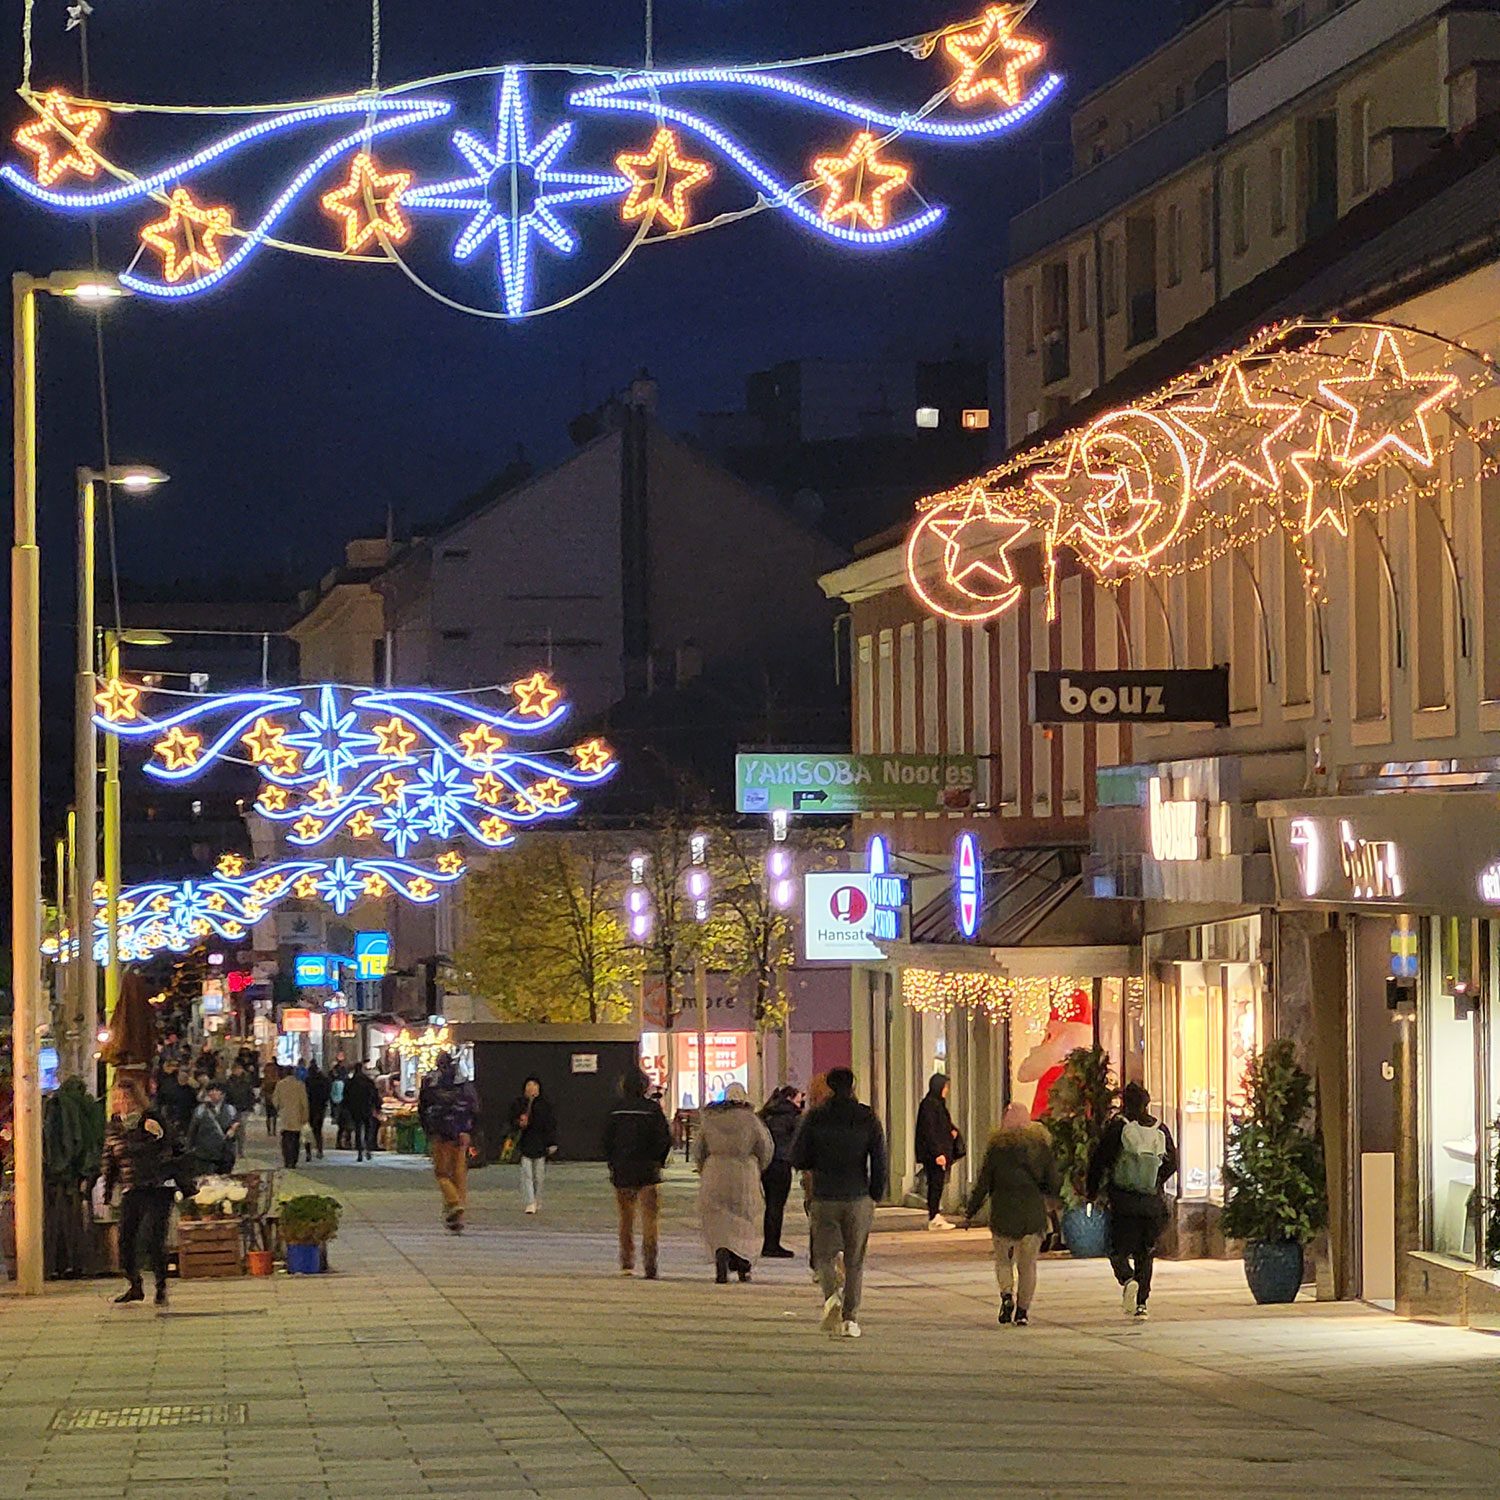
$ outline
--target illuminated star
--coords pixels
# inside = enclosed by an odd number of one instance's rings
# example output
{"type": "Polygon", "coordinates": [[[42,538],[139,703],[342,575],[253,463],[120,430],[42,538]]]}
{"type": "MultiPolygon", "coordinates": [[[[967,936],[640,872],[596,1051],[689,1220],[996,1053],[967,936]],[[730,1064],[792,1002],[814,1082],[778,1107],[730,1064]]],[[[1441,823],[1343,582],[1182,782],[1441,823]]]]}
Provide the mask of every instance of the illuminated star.
{"type": "Polygon", "coordinates": [[[253,763],[266,763],[282,753],[281,741],[286,732],[284,727],[263,716],[258,718],[253,728],[242,737],[242,743],[247,747],[253,763]]]}
{"type": "Polygon", "coordinates": [[[518,700],[517,711],[520,715],[545,718],[550,714],[552,705],[561,695],[559,690],[553,687],[544,673],[536,672],[529,678],[515,683],[512,690],[518,700]]]}
{"type": "Polygon", "coordinates": [[[215,912],[222,912],[226,907],[226,901],[223,895],[216,892],[211,892],[204,899],[204,905],[207,910],[215,912]]]}
{"type": "Polygon", "coordinates": [[[117,905],[117,913],[120,918],[125,918],[130,916],[134,913],[135,907],[132,901],[121,899],[117,905]]]}
{"type": "Polygon", "coordinates": [[[488,842],[495,845],[505,842],[510,833],[510,826],[504,818],[492,815],[482,820],[479,825],[480,834],[488,842]]]}
{"type": "Polygon", "coordinates": [[[305,843],[314,840],[322,833],[324,825],[323,820],[307,813],[293,825],[293,830],[297,838],[305,843]]]}
{"type": "Polygon", "coordinates": [[[466,759],[482,765],[490,764],[496,754],[504,748],[505,740],[482,723],[457,736],[464,749],[466,759]]]}
{"type": "Polygon", "coordinates": [[[363,884],[364,895],[371,897],[382,897],[388,892],[388,883],[383,876],[376,872],[371,872],[364,877],[363,884]]]}
{"type": "Polygon", "coordinates": [[[309,873],[298,878],[294,886],[294,895],[301,899],[311,899],[317,895],[318,879],[316,875],[309,873]]]}
{"type": "Polygon", "coordinates": [[[138,701],[141,690],[117,678],[112,678],[104,689],[96,694],[95,701],[109,723],[133,719],[139,716],[138,701]]]}
{"type": "Polygon", "coordinates": [[[383,757],[404,757],[418,739],[418,735],[398,716],[393,716],[387,723],[374,725],[374,733],[378,742],[377,754],[383,757]]]}
{"type": "Polygon", "coordinates": [[[1304,490],[1299,522],[1302,535],[1309,535],[1326,521],[1341,536],[1348,535],[1348,517],[1346,489],[1351,473],[1350,466],[1337,456],[1332,428],[1333,419],[1325,413],[1319,416],[1312,448],[1293,452],[1287,460],[1299,477],[1304,490]]]}
{"type": "Polygon", "coordinates": [[[369,837],[374,832],[374,814],[368,809],[360,809],[350,819],[348,825],[348,832],[355,838],[369,837]]]}
{"type": "Polygon", "coordinates": [[[609,767],[613,759],[613,753],[608,745],[601,739],[596,738],[574,748],[574,753],[579,769],[586,774],[600,774],[609,767]]]}
{"type": "Polygon", "coordinates": [[[225,206],[205,207],[197,204],[187,189],[179,187],[172,191],[168,217],[141,228],[141,242],[159,252],[163,260],[163,276],[168,283],[176,283],[189,273],[204,274],[220,270],[224,261],[217,240],[231,232],[233,216],[225,206]]]}
{"type": "Polygon", "coordinates": [[[1205,492],[1226,476],[1236,474],[1263,490],[1274,491],[1280,485],[1280,475],[1270,447],[1301,415],[1302,405],[1296,401],[1257,400],[1249,385],[1243,365],[1235,361],[1227,367],[1208,401],[1170,406],[1167,415],[1198,445],[1193,482],[1198,490],[1205,492]]]}
{"type": "Polygon", "coordinates": [[[982,490],[975,490],[955,516],[932,521],[929,530],[944,543],[943,563],[946,581],[973,599],[994,600],[1017,586],[1008,551],[1029,531],[1029,525],[992,506],[982,490]]]}
{"type": "Polygon", "coordinates": [[[418,877],[410,882],[407,888],[409,896],[415,901],[426,901],[432,898],[435,894],[436,889],[432,882],[424,877],[418,877]]]}
{"type": "Polygon", "coordinates": [[[319,892],[330,906],[341,916],[359,899],[363,882],[343,857],[337,857],[317,885],[319,892]]]}
{"type": "Polygon", "coordinates": [[[887,222],[889,198],[908,183],[911,171],[905,166],[879,161],[879,144],[873,132],[863,131],[854,137],[844,155],[817,158],[812,165],[812,176],[827,190],[820,210],[823,221],[831,224],[847,218],[853,228],[862,224],[870,230],[881,230],[887,222]]]}
{"type": "Polygon", "coordinates": [[[276,785],[267,785],[261,789],[258,800],[263,810],[269,812],[286,810],[288,798],[288,793],[286,788],[276,785]]]}
{"type": "Polygon", "coordinates": [[[16,130],[14,140],[18,147],[36,157],[35,178],[40,185],[49,186],[69,172],[90,179],[97,177],[101,162],[90,143],[104,121],[104,110],[71,106],[61,91],[54,89],[42,97],[40,117],[16,130]]]}
{"type": "Polygon", "coordinates": [[[1074,441],[1070,446],[1061,467],[1034,473],[1028,482],[1053,506],[1054,516],[1053,530],[1060,536],[1065,536],[1070,528],[1067,523],[1081,517],[1095,534],[1106,536],[1111,530],[1110,518],[1121,502],[1121,492],[1126,486],[1125,474],[1119,468],[1096,470],[1089,465],[1081,442],[1074,441]]]}
{"type": "Polygon", "coordinates": [[[171,901],[169,897],[164,894],[154,897],[150,905],[150,909],[155,912],[160,913],[165,913],[169,911],[171,907],[171,901]]]}
{"type": "Polygon", "coordinates": [[[413,809],[407,807],[403,801],[389,807],[373,823],[373,828],[379,831],[384,842],[392,844],[398,858],[404,858],[412,844],[419,842],[426,828],[426,821],[413,809]]]}
{"type": "Polygon", "coordinates": [[[690,159],[679,154],[677,139],[671,129],[658,128],[649,148],[642,152],[619,154],[615,159],[617,168],[631,180],[631,190],[620,212],[627,223],[654,213],[674,230],[684,229],[689,216],[687,195],[713,175],[710,163],[690,159]]]}
{"type": "Polygon", "coordinates": [[[352,160],[348,179],[343,186],[325,193],[321,200],[323,207],[342,221],[344,252],[351,254],[358,253],[381,236],[392,242],[400,243],[410,235],[410,223],[401,210],[401,200],[413,181],[412,172],[399,170],[382,174],[369,152],[361,151],[352,160]]]}
{"type": "Polygon", "coordinates": [[[232,853],[226,853],[221,857],[216,866],[217,872],[226,878],[234,878],[240,876],[245,870],[245,861],[242,856],[232,853]]]}
{"type": "Polygon", "coordinates": [[[293,775],[300,769],[300,757],[298,752],[289,745],[276,745],[269,751],[267,758],[267,763],[273,772],[282,775],[293,775]]]}
{"type": "Polygon", "coordinates": [[[440,755],[435,755],[430,765],[418,768],[417,786],[414,790],[413,807],[434,835],[443,839],[449,835],[462,804],[462,793],[458,790],[462,771],[456,766],[452,766],[440,755]]]}
{"type": "Polygon", "coordinates": [[[222,926],[223,936],[230,939],[235,939],[243,936],[245,929],[241,924],[235,921],[227,921],[222,926]]]}
{"type": "Polygon", "coordinates": [[[437,867],[443,873],[456,875],[461,873],[465,867],[462,855],[456,851],[449,850],[440,855],[437,861],[437,867]]]}
{"type": "Polygon", "coordinates": [[[487,770],[483,776],[474,780],[472,784],[475,798],[480,802],[492,806],[499,806],[507,790],[506,784],[497,779],[492,773],[487,770]]]}
{"type": "Polygon", "coordinates": [[[338,784],[325,777],[316,782],[308,794],[315,806],[324,811],[333,809],[340,800],[342,793],[338,784]]]}
{"type": "Polygon", "coordinates": [[[990,6],[973,26],[951,33],[945,40],[945,49],[959,68],[952,95],[958,104],[971,104],[990,92],[1001,103],[1012,106],[1020,103],[1024,93],[1024,70],[1035,64],[1045,52],[1042,44],[1012,34],[1014,19],[1009,6],[990,6]],[[988,74],[985,67],[993,61],[1002,65],[1003,71],[988,74]]]}
{"type": "Polygon", "coordinates": [[[530,787],[524,795],[527,801],[541,810],[554,811],[561,809],[570,799],[570,792],[557,778],[551,777],[530,787]]]}
{"type": "Polygon", "coordinates": [[[610,198],[629,190],[632,183],[619,176],[558,170],[558,163],[573,134],[571,122],[557,126],[534,145],[530,139],[529,111],[522,74],[514,69],[505,69],[498,107],[494,145],[486,145],[468,131],[458,130],[451,142],[472,170],[472,175],[412,189],[404,198],[406,208],[466,213],[472,216],[452,249],[455,260],[467,261],[491,238],[497,242],[500,280],[505,309],[511,317],[524,313],[528,304],[531,242],[534,235],[562,254],[572,254],[578,243],[555,211],[559,206],[610,198]]]}
{"type": "Polygon", "coordinates": [[[283,885],[283,881],[276,877],[264,877],[254,882],[252,889],[256,895],[267,898],[277,896],[283,885]]]}
{"type": "Polygon", "coordinates": [[[404,800],[406,793],[407,781],[391,772],[388,772],[372,785],[372,789],[383,805],[389,805],[404,800]]]}
{"type": "Polygon", "coordinates": [[[180,726],[173,726],[166,736],[154,746],[154,753],[162,757],[167,770],[189,769],[196,765],[201,751],[202,739],[198,734],[183,731],[180,726]]]}
{"type": "Polygon", "coordinates": [[[1360,375],[1320,381],[1319,392],[1348,416],[1339,416],[1338,457],[1353,468],[1389,450],[1398,460],[1402,454],[1424,469],[1435,463],[1428,415],[1454,394],[1460,383],[1455,375],[1409,374],[1398,339],[1388,328],[1379,333],[1366,370],[1360,375]]]}
{"type": "Polygon", "coordinates": [[[303,751],[305,768],[310,772],[322,769],[328,778],[336,783],[343,768],[356,768],[362,757],[356,752],[373,748],[377,742],[375,736],[355,729],[358,714],[352,709],[340,711],[334,688],[325,685],[320,691],[316,713],[303,710],[299,716],[305,729],[286,735],[286,743],[303,751]]]}

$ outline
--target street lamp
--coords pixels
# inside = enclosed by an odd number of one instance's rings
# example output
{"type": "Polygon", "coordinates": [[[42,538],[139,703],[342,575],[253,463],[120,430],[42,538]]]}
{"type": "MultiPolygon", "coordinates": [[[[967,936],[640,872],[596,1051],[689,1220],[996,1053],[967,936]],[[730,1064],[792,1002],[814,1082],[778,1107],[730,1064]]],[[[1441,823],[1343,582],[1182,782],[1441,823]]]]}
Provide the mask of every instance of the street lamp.
{"type": "MultiPolygon", "coordinates": [[[[96,486],[112,484],[133,494],[142,494],[168,481],[166,473],[147,465],[113,465],[99,469],[80,468],[77,472],[77,559],[74,800],[79,831],[75,846],[72,927],[79,940],[79,959],[75,976],[76,1024],[81,1043],[80,1070],[93,1091],[92,1046],[88,1040],[98,1028],[97,967],[93,951],[93,891],[98,872],[98,758],[97,735],[93,721],[96,689],[95,652],[95,590],[96,486]]],[[[113,927],[108,940],[113,953],[113,927]]]]}
{"type": "Polygon", "coordinates": [[[14,525],[11,564],[12,867],[13,1133],[15,1176],[16,1288],[21,1295],[38,1295],[43,1290],[43,1205],[39,1025],[43,1012],[41,965],[40,686],[40,563],[36,521],[37,464],[36,301],[38,294],[60,295],[97,308],[126,293],[116,279],[95,272],[62,272],[41,278],[19,271],[12,276],[14,525]]]}

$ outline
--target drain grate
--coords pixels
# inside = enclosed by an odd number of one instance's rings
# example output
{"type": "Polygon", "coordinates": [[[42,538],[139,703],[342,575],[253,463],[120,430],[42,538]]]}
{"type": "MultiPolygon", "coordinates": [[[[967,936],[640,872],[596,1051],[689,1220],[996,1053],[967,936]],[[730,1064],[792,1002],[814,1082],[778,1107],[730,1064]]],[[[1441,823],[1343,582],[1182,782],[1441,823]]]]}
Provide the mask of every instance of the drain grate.
{"type": "Polygon", "coordinates": [[[248,1404],[241,1402],[199,1404],[163,1404],[63,1409],[55,1415],[50,1425],[52,1430],[62,1432],[133,1430],[194,1426],[239,1426],[247,1424],[248,1404]]]}

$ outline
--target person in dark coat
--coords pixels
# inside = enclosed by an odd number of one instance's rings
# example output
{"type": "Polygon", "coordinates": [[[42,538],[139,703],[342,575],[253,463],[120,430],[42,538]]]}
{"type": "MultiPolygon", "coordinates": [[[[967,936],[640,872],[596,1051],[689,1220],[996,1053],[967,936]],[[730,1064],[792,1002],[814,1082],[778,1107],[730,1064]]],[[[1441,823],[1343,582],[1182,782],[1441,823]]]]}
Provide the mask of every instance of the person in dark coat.
{"type": "Polygon", "coordinates": [[[765,1197],[762,1256],[766,1258],[795,1258],[795,1252],[781,1245],[785,1209],[792,1182],[791,1148],[801,1117],[796,1088],[785,1086],[775,1091],[760,1112],[761,1118],[771,1135],[774,1153],[771,1164],[762,1175],[762,1185],[765,1197]]]}
{"type": "Polygon", "coordinates": [[[524,1080],[522,1095],[512,1103],[509,1116],[509,1126],[521,1158],[521,1185],[525,1214],[536,1214],[539,1210],[546,1163],[558,1150],[557,1120],[551,1103],[543,1097],[540,1079],[533,1075],[524,1080]]]}
{"type": "Polygon", "coordinates": [[[277,1132],[277,1108],[274,1101],[275,1091],[281,1075],[281,1069],[274,1060],[268,1060],[261,1071],[260,1094],[267,1124],[267,1134],[274,1136],[277,1132]]]}
{"type": "Polygon", "coordinates": [[[242,1121],[252,1113],[255,1101],[255,1083],[242,1062],[236,1061],[232,1067],[226,1085],[226,1097],[242,1121]]]}
{"type": "Polygon", "coordinates": [[[915,1128],[915,1156],[924,1168],[929,1230],[947,1230],[955,1226],[939,1212],[948,1173],[957,1159],[959,1134],[951,1119],[947,1103],[949,1077],[943,1073],[934,1073],[929,1081],[928,1092],[919,1106],[915,1128]]]}
{"type": "Polygon", "coordinates": [[[362,1062],[357,1062],[345,1086],[343,1106],[348,1115],[358,1162],[373,1157],[377,1135],[380,1110],[379,1093],[374,1081],[366,1072],[362,1062]]]}
{"type": "Polygon", "coordinates": [[[318,1160],[323,1158],[323,1133],[330,1097],[330,1080],[314,1060],[309,1063],[305,1084],[308,1098],[309,1125],[311,1137],[306,1146],[306,1160],[311,1160],[315,1149],[318,1160]]]}
{"type": "Polygon", "coordinates": [[[425,1078],[418,1093],[418,1118],[428,1139],[435,1175],[443,1201],[444,1222],[450,1231],[458,1233],[463,1230],[467,1204],[468,1149],[479,1122],[480,1102],[474,1083],[459,1078],[456,1060],[446,1050],[437,1054],[435,1071],[425,1078]]]}
{"type": "MultiPolygon", "coordinates": [[[[174,1195],[176,1144],[172,1127],[146,1100],[138,1085],[117,1084],[112,1100],[113,1115],[106,1132],[103,1159],[104,1198],[107,1203],[117,1184],[122,1190],[119,1224],[119,1249],[121,1265],[127,1279],[127,1290],[113,1300],[120,1305],[144,1300],[137,1245],[144,1234],[155,1275],[155,1302],[159,1307],[167,1303],[166,1280],[167,1269],[166,1232],[174,1195]]],[[[192,1185],[178,1183],[187,1191],[192,1185]]]]}
{"type": "Polygon", "coordinates": [[[1059,1193],[1059,1173],[1048,1130],[1032,1120],[1025,1105],[1014,1102],[1005,1111],[1000,1126],[992,1133],[969,1198],[963,1228],[967,1228],[987,1199],[1000,1299],[998,1322],[1026,1327],[1035,1291],[1038,1259],[1048,1224],[1047,1201],[1059,1193]]]}
{"type": "Polygon", "coordinates": [[[185,1148],[195,1170],[202,1175],[232,1172],[236,1153],[237,1115],[232,1105],[228,1103],[224,1084],[214,1079],[205,1086],[203,1099],[195,1111],[186,1133],[185,1148]]]}
{"type": "Polygon", "coordinates": [[[1107,1188],[1111,1221],[1111,1265],[1121,1289],[1123,1312],[1137,1319],[1145,1319],[1152,1282],[1155,1246],[1169,1214],[1162,1188],[1178,1169],[1178,1150],[1165,1125],[1149,1113],[1150,1093],[1139,1083],[1131,1082],[1123,1090],[1121,1112],[1107,1124],[1088,1166],[1086,1189],[1091,1203],[1107,1188]]]}
{"type": "Polygon", "coordinates": [[[179,1136],[186,1134],[199,1101],[198,1090],[192,1085],[187,1067],[182,1065],[177,1071],[164,1073],[157,1089],[156,1109],[171,1126],[179,1136]]]}
{"type": "Polygon", "coordinates": [[[660,1105],[647,1096],[651,1080],[638,1069],[626,1073],[621,1080],[621,1098],[607,1121],[602,1145],[617,1203],[620,1275],[633,1275],[635,1253],[634,1238],[636,1218],[640,1221],[641,1257],[645,1279],[658,1278],[659,1214],[659,1184],[671,1144],[671,1131],[660,1105]]]}

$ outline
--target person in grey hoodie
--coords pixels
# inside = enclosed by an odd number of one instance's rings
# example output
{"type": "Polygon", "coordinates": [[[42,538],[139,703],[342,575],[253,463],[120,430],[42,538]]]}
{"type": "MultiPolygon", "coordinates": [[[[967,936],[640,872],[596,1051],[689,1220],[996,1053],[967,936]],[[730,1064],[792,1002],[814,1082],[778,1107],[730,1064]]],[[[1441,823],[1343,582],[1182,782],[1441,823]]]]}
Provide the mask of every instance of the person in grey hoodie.
{"type": "Polygon", "coordinates": [[[1036,1287],[1038,1258],[1047,1223],[1046,1200],[1059,1192],[1059,1174],[1049,1132],[1042,1124],[1031,1122],[1028,1110],[1017,1102],[1006,1108],[1000,1125],[992,1134],[974,1182],[962,1227],[967,1229],[987,1198],[1000,1298],[998,1323],[1026,1327],[1036,1287]]]}

